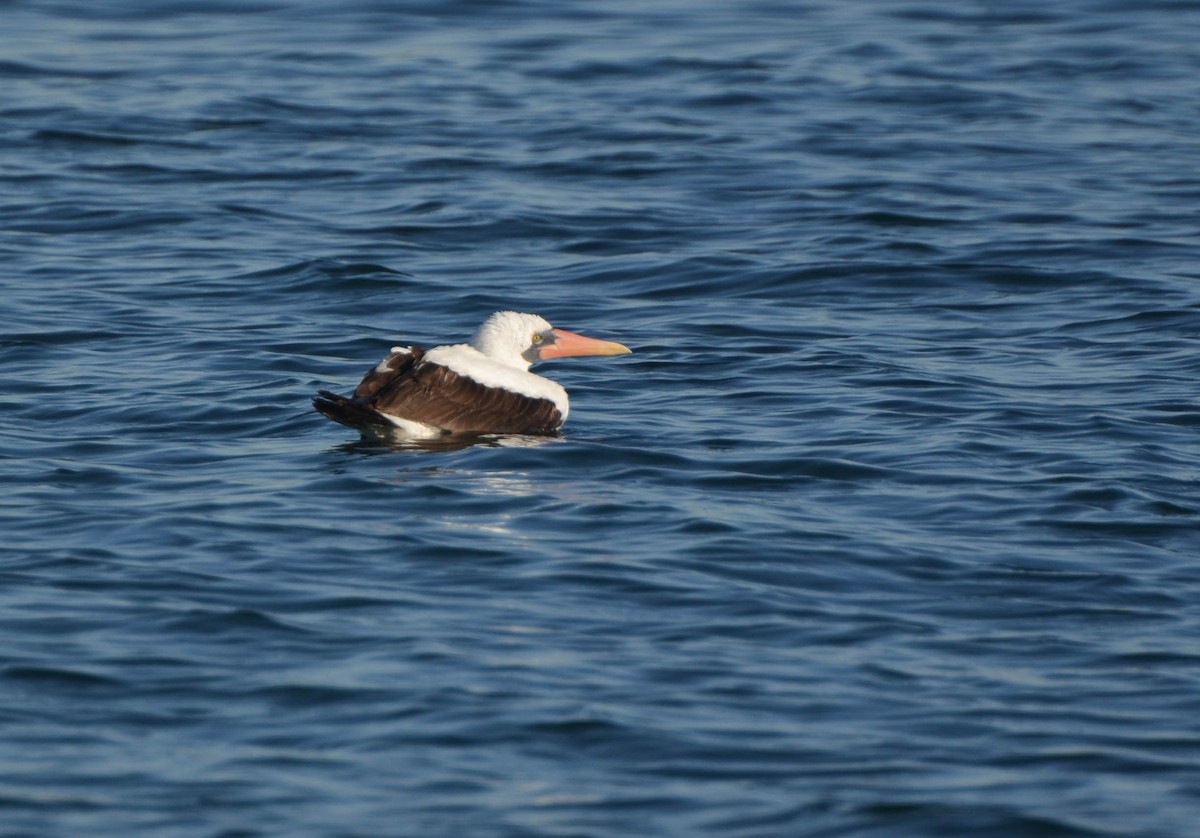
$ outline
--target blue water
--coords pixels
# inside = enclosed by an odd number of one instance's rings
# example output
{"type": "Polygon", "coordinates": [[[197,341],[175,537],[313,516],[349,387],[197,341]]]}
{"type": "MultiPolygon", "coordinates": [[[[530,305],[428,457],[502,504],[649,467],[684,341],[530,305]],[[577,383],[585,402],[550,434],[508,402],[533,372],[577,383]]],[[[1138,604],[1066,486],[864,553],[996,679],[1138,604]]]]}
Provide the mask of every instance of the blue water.
{"type": "Polygon", "coordinates": [[[1193,836],[1200,821],[1200,107],[1200,4],[1191,0],[1011,2],[392,2],[0,1],[0,632],[0,832],[7,836],[1193,836]],[[572,392],[572,415],[561,436],[426,450],[367,443],[309,409],[318,387],[345,392],[396,343],[460,341],[494,309],[533,310],[562,327],[630,344],[635,355],[542,366],[572,392]]]}

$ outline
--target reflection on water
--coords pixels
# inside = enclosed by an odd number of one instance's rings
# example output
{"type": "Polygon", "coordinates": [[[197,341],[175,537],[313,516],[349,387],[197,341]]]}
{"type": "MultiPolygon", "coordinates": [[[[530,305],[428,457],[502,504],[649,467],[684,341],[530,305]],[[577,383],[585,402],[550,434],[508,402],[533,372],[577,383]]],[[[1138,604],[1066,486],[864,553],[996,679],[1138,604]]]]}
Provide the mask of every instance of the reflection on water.
{"type": "Polygon", "coordinates": [[[355,441],[334,446],[331,451],[360,454],[379,454],[393,452],[449,453],[475,447],[483,448],[534,449],[562,441],[559,435],[477,434],[446,434],[435,437],[410,437],[398,433],[393,437],[365,436],[355,441]]]}

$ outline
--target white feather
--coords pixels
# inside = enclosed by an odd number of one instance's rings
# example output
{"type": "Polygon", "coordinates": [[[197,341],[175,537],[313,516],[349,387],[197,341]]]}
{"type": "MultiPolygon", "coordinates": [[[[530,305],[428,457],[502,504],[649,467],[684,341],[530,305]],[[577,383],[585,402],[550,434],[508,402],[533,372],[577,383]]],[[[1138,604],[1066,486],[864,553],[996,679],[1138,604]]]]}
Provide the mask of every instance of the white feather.
{"type": "Polygon", "coordinates": [[[494,360],[469,344],[436,347],[428,351],[422,360],[444,366],[487,387],[498,387],[533,398],[546,399],[553,402],[565,420],[568,414],[569,404],[567,393],[562,386],[551,380],[529,372],[522,358],[520,367],[494,360]]]}
{"type": "Polygon", "coordinates": [[[404,435],[416,438],[430,438],[442,436],[444,432],[440,429],[420,422],[406,419],[386,413],[380,412],[378,413],[395,425],[404,435]]]}

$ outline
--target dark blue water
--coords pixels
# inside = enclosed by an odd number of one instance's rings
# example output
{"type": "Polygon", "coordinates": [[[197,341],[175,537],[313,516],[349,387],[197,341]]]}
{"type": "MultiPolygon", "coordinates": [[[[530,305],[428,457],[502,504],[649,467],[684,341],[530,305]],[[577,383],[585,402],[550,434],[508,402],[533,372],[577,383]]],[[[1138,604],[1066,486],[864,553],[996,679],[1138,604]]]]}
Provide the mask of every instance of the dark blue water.
{"type": "Polygon", "coordinates": [[[331,2],[0,1],[0,632],[0,832],[7,836],[631,836],[1192,836],[1200,819],[1200,2],[1020,2],[331,2]],[[536,311],[560,326],[630,344],[633,356],[543,366],[573,392],[572,415],[561,437],[422,451],[364,443],[309,409],[316,388],[346,390],[395,343],[459,341],[501,308],[536,311]]]}

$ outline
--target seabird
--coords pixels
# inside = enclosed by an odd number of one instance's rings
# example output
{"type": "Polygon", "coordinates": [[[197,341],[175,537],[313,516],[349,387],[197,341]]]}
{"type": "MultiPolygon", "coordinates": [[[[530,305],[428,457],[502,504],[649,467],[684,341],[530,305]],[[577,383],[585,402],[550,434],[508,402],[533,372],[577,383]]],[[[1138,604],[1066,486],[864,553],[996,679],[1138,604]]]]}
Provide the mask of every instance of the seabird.
{"type": "Polygon", "coordinates": [[[428,349],[419,346],[393,347],[389,356],[365,375],[350,399],[322,389],[312,403],[324,416],[368,435],[426,438],[450,433],[550,434],[558,430],[568,417],[568,394],[558,383],[528,371],[533,363],[558,357],[626,355],[632,351],[621,343],[592,339],[555,327],[538,315],[506,311],[494,313],[480,327],[469,344],[446,345],[428,349]]]}

